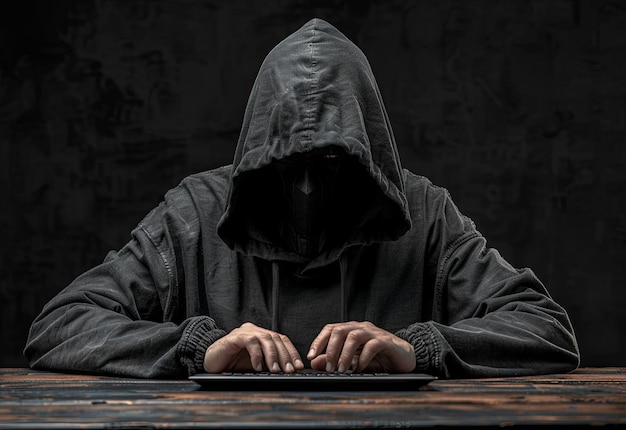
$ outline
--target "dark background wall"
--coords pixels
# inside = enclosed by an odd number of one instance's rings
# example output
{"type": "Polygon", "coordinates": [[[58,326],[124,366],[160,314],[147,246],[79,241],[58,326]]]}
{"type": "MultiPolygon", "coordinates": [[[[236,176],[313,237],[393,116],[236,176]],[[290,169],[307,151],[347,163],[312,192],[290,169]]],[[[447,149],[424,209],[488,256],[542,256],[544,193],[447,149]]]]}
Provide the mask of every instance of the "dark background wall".
{"type": "Polygon", "coordinates": [[[404,166],[449,189],[458,206],[513,265],[533,267],[554,297],[569,310],[581,345],[583,365],[626,365],[626,160],[626,3],[619,1],[563,0],[321,1],[101,0],[7,1],[0,6],[0,227],[2,232],[0,263],[0,366],[26,366],[21,352],[30,323],[47,300],[83,271],[100,262],[109,250],[123,247],[132,228],[184,175],[230,163],[249,90],[263,57],[278,42],[313,16],[329,19],[362,48],[372,63],[396,133],[404,166]]]}

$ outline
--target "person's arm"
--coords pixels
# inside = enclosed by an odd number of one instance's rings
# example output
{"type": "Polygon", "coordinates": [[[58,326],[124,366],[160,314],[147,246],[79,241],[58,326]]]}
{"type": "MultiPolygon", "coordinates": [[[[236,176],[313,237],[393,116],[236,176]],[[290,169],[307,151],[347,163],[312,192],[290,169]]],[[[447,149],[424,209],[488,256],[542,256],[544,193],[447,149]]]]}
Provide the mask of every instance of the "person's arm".
{"type": "Polygon", "coordinates": [[[432,261],[435,277],[435,310],[434,321],[414,324],[396,334],[413,345],[416,354],[417,368],[447,377],[480,377],[548,373],[571,371],[579,365],[579,352],[572,326],[565,310],[552,299],[542,284],[530,269],[515,269],[503,259],[496,250],[487,248],[485,239],[477,232],[472,221],[460,214],[445,191],[432,201],[437,203],[430,235],[432,261]]]}
{"type": "Polygon", "coordinates": [[[176,321],[173,317],[176,298],[172,296],[171,281],[164,259],[142,229],[138,228],[133,233],[133,239],[119,252],[109,254],[104,263],[86,272],[51,300],[32,324],[25,351],[32,367],[37,369],[78,371],[146,377],[175,377],[197,372],[202,367],[204,350],[215,340],[224,334],[208,316],[198,316],[176,321]]]}
{"type": "Polygon", "coordinates": [[[33,368],[39,369],[113,374],[141,377],[181,377],[204,371],[218,372],[234,368],[253,372],[263,361],[265,368],[276,371],[272,366],[276,362],[282,371],[299,370],[303,366],[295,348],[284,348],[290,341],[281,335],[258,328],[254,337],[261,348],[257,350],[245,323],[227,335],[198,305],[197,294],[208,294],[198,280],[204,277],[204,263],[197,253],[201,234],[194,201],[189,200],[184,184],[168,193],[163,203],[148,215],[132,233],[132,239],[120,252],[111,252],[102,264],[84,273],[50,301],[33,323],[24,352],[33,368]]]}

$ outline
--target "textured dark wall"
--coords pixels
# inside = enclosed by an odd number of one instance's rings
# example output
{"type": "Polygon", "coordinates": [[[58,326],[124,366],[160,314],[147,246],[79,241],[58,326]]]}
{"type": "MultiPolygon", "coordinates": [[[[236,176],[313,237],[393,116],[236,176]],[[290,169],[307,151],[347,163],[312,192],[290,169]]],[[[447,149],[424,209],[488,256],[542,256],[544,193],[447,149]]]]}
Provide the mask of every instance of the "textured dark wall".
{"type": "Polygon", "coordinates": [[[23,1],[0,5],[0,173],[2,249],[0,256],[0,366],[25,365],[21,352],[30,322],[48,299],[80,273],[101,261],[109,250],[122,247],[136,223],[185,175],[231,162],[247,96],[263,57],[274,45],[313,16],[323,17],[337,26],[365,51],[373,66],[395,130],[404,166],[448,188],[459,207],[514,266],[531,266],[570,313],[579,336],[584,365],[626,365],[626,345],[626,185],[626,4],[618,1],[565,0],[317,1],[101,0],[23,1]]]}

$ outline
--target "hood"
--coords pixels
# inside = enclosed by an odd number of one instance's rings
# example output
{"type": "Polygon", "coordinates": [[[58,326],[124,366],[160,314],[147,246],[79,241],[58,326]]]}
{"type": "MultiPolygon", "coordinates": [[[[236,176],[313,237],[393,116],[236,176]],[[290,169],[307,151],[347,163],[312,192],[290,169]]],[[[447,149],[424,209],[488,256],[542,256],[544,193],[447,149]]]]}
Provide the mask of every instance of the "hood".
{"type": "Polygon", "coordinates": [[[275,161],[296,154],[303,154],[329,146],[337,147],[346,153],[353,167],[347,181],[351,190],[349,202],[337,211],[338,239],[332,248],[316,259],[324,262],[338,258],[347,247],[397,239],[411,227],[404,187],[404,176],[393,134],[380,93],[369,63],[362,51],[333,26],[320,19],[313,19],[281,42],[269,53],[262,64],[249,97],[233,162],[225,211],[218,224],[218,234],[231,249],[270,260],[283,260],[301,262],[303,258],[287,248],[278,228],[281,221],[281,194],[271,167],[275,161]]]}

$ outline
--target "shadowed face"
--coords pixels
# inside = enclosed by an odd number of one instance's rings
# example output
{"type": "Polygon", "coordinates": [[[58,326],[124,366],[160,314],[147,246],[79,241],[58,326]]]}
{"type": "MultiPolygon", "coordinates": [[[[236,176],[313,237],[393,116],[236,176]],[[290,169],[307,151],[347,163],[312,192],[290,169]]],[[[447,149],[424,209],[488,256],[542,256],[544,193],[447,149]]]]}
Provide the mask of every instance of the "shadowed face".
{"type": "Polygon", "coordinates": [[[293,251],[300,255],[312,258],[321,253],[329,239],[329,227],[337,211],[336,201],[338,188],[336,182],[340,170],[345,160],[345,155],[342,151],[329,147],[323,149],[304,154],[298,154],[276,162],[275,165],[282,183],[282,198],[285,214],[285,220],[284,233],[289,245],[293,251]]]}

